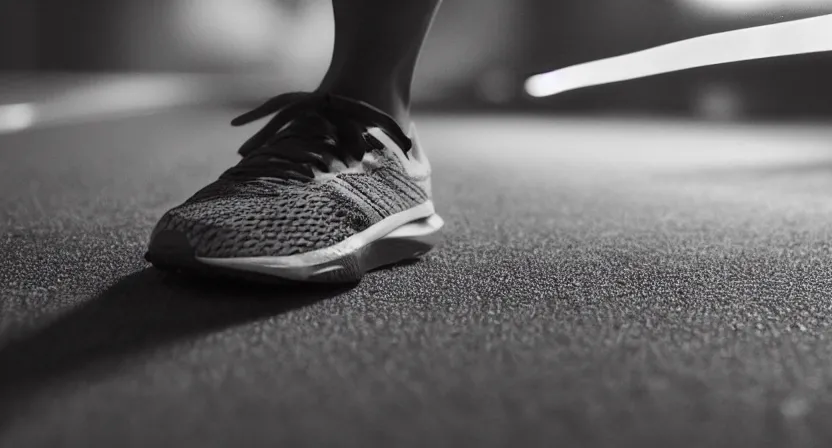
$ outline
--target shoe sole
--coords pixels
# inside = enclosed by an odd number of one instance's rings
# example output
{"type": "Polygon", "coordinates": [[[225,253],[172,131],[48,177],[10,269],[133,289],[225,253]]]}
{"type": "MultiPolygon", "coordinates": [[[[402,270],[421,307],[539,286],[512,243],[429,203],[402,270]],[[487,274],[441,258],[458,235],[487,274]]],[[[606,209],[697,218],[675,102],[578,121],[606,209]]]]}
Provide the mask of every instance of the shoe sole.
{"type": "Polygon", "coordinates": [[[146,257],[155,267],[165,270],[180,270],[195,273],[220,273],[252,280],[278,279],[292,282],[341,283],[357,282],[369,271],[424,256],[442,241],[441,230],[445,222],[435,212],[431,201],[391,216],[333,246],[297,255],[272,257],[216,258],[196,256],[185,235],[174,231],[165,231],[156,236],[146,257]]]}

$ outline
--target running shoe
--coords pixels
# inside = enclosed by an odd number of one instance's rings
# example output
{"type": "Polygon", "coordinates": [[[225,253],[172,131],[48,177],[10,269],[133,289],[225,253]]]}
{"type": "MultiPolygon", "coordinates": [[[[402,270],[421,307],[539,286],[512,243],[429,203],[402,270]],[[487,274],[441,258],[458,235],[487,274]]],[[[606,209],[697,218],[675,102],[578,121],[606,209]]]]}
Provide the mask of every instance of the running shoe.
{"type": "Polygon", "coordinates": [[[391,116],[365,103],[334,94],[288,93],[274,98],[233,120],[231,125],[240,126],[273,115],[266,125],[240,148],[241,161],[182,204],[167,212],[153,230],[145,258],[158,268],[203,273],[229,273],[307,282],[356,282],[370,270],[422,256],[438,244],[443,221],[435,212],[431,196],[430,165],[419,143],[414,126],[406,134],[391,116]]]}

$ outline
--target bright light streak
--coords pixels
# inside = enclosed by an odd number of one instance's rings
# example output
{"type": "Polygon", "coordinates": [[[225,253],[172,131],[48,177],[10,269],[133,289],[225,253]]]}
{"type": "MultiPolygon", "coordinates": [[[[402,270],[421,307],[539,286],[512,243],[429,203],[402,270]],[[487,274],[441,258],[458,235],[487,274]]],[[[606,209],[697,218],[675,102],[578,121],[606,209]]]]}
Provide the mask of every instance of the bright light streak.
{"type": "Polygon", "coordinates": [[[543,97],[581,88],[635,79],[693,68],[750,60],[827,51],[832,51],[832,15],[817,17],[714,34],[677,42],[630,54],[590,62],[530,77],[524,85],[528,94],[535,97],[543,97]]]}
{"type": "Polygon", "coordinates": [[[0,105],[0,133],[9,133],[26,129],[30,127],[34,124],[36,117],[36,112],[33,104],[16,104],[0,105]]]}
{"type": "Polygon", "coordinates": [[[683,0],[682,2],[693,8],[704,12],[727,13],[731,14],[755,11],[771,11],[784,9],[799,10],[816,7],[829,5],[829,0],[683,0]]]}

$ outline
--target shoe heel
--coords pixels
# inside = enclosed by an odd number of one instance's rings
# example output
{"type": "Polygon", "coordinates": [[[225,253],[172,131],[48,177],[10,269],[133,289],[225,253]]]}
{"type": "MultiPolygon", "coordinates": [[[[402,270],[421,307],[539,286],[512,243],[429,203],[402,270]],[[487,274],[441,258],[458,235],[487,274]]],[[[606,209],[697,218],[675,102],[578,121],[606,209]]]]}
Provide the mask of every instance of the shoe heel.
{"type": "Polygon", "coordinates": [[[441,242],[442,238],[441,229],[445,223],[438,215],[434,215],[408,223],[402,226],[365,248],[361,258],[362,270],[368,271],[407,260],[415,259],[425,255],[441,242]]]}

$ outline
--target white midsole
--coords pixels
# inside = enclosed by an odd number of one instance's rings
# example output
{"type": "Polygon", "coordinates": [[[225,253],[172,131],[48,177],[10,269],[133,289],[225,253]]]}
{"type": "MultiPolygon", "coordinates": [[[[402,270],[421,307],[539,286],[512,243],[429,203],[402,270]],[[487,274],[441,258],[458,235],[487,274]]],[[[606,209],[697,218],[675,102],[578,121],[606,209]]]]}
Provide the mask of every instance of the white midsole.
{"type": "Polygon", "coordinates": [[[338,259],[355,251],[377,240],[386,236],[400,227],[413,221],[433,216],[435,214],[433,201],[428,201],[417,206],[390,216],[371,226],[365,230],[348,238],[343,241],[332,246],[300,254],[287,256],[218,258],[196,257],[198,261],[211,265],[243,269],[254,266],[276,268],[305,268],[315,266],[338,259]]]}

